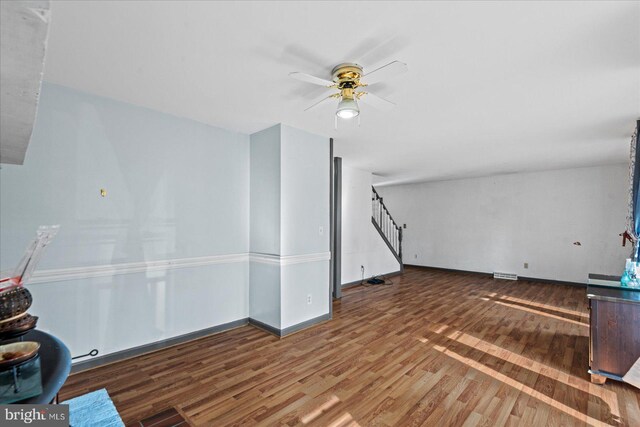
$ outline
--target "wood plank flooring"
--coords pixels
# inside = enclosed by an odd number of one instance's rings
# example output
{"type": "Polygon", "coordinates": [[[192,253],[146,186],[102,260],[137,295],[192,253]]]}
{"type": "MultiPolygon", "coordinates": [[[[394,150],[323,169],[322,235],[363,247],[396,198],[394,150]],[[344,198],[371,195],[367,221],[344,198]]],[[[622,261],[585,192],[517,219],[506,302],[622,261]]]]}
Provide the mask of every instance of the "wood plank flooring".
{"type": "Polygon", "coordinates": [[[71,376],[61,392],[62,401],[103,387],[107,389],[126,424],[131,424],[173,407],[193,426],[255,425],[374,426],[451,426],[640,425],[640,391],[628,385],[609,380],[604,386],[590,384],[588,373],[588,305],[585,288],[520,281],[500,281],[478,275],[409,268],[389,286],[356,287],[345,290],[342,300],[334,304],[334,319],[281,340],[250,325],[71,376]]]}

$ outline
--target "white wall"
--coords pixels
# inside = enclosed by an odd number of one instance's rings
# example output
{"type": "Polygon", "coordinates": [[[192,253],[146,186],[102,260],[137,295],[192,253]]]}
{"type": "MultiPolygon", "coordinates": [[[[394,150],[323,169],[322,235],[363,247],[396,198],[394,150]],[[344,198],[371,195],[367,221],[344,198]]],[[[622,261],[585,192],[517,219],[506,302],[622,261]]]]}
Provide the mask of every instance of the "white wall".
{"type": "Polygon", "coordinates": [[[3,165],[0,174],[0,268],[13,268],[40,224],[61,224],[60,232],[43,257],[38,270],[74,271],[87,277],[28,285],[35,300],[30,312],[39,317],[38,328],[55,334],[68,344],[73,355],[83,354],[94,348],[105,354],[245,318],[249,315],[248,275],[249,225],[249,137],[244,135],[62,87],[44,83],[33,138],[23,166],[3,165]],[[196,260],[200,266],[178,268],[144,269],[145,263],[196,260]],[[100,267],[121,269],[122,274],[88,277],[100,267]],[[133,266],[143,265],[143,272],[133,272],[133,266]],[[100,197],[100,188],[107,189],[107,197],[100,197]]]}
{"type": "MultiPolygon", "coordinates": [[[[342,237],[341,280],[342,284],[348,284],[362,279],[361,266],[365,267],[364,278],[395,272],[400,270],[399,264],[371,222],[372,208],[371,195],[372,173],[346,166],[343,162],[342,173],[342,237]]],[[[390,208],[391,215],[396,218],[396,212],[390,208]]]]}
{"type": "Polygon", "coordinates": [[[625,230],[627,207],[628,172],[626,165],[604,166],[550,171],[396,186],[378,188],[387,206],[399,223],[408,223],[404,233],[405,263],[412,264],[484,272],[502,271],[528,277],[586,283],[589,273],[620,274],[631,248],[621,246],[621,238],[617,235],[625,230]],[[522,267],[525,262],[529,263],[529,269],[522,267]],[[578,240],[582,246],[573,245],[578,240]]]}

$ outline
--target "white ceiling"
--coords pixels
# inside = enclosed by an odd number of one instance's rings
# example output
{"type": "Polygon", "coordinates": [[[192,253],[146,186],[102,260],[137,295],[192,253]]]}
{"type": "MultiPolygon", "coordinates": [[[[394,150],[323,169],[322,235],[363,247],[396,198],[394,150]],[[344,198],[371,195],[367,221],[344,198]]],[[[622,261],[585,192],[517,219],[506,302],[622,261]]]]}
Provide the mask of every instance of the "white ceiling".
{"type": "Polygon", "coordinates": [[[625,162],[629,139],[640,113],[640,2],[437,2],[126,2],[116,1],[72,2],[54,1],[44,80],[249,134],[279,122],[335,138],[335,151],[347,164],[380,174],[384,183],[411,182],[625,162]],[[347,121],[334,130],[333,105],[308,112],[302,112],[324,89],[290,79],[288,73],[296,70],[327,78],[334,64],[354,60],[370,70],[396,59],[407,63],[410,71],[398,79],[370,87],[371,91],[398,103],[397,109],[385,113],[362,106],[361,127],[347,121]]]}

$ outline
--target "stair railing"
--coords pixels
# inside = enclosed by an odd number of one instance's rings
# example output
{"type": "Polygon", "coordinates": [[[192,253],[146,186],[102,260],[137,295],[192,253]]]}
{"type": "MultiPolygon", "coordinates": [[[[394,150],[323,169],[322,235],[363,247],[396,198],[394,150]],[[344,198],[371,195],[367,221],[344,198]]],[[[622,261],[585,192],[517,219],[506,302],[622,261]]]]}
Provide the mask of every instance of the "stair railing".
{"type": "Polygon", "coordinates": [[[372,222],[382,237],[385,242],[402,267],[402,228],[395,222],[384,203],[383,200],[372,185],[372,222]]]}

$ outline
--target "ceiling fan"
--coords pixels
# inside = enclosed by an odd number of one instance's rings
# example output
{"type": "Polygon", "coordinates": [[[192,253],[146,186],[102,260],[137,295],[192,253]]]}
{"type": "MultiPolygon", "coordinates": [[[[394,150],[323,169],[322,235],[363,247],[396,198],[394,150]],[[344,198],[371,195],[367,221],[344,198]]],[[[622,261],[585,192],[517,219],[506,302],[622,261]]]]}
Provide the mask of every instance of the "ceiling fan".
{"type": "Polygon", "coordinates": [[[349,119],[358,116],[360,112],[357,101],[361,101],[374,107],[383,110],[393,108],[396,104],[375,95],[370,92],[359,90],[360,89],[398,75],[408,70],[407,64],[398,61],[394,61],[363,75],[363,67],[354,63],[342,63],[332,69],[332,81],[300,72],[292,72],[288,76],[298,80],[338,90],[338,92],[322,98],[304,110],[306,111],[333,99],[339,99],[336,112],[336,116],[343,119],[349,119]]]}

